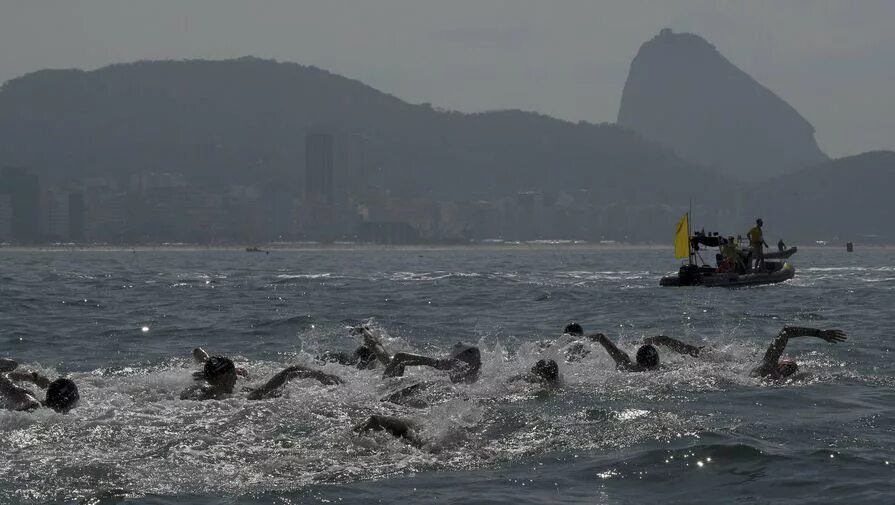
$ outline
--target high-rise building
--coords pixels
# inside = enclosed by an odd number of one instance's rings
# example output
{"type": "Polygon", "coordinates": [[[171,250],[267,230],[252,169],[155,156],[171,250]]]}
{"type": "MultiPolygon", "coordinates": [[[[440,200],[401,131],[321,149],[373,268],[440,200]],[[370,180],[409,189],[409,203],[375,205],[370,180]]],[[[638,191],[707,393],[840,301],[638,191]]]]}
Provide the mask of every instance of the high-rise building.
{"type": "Polygon", "coordinates": [[[70,237],[69,222],[69,198],[67,192],[51,189],[43,192],[41,210],[41,216],[44,238],[53,241],[68,241],[70,237]]]}
{"type": "Polygon", "coordinates": [[[85,227],[86,210],[84,195],[82,192],[73,192],[68,194],[69,240],[76,242],[83,242],[85,239],[86,225],[85,227]]]}
{"type": "Polygon", "coordinates": [[[0,242],[8,241],[12,239],[12,229],[13,209],[11,197],[7,194],[0,194],[0,242]]]}
{"type": "Polygon", "coordinates": [[[0,194],[4,194],[10,197],[12,208],[11,233],[11,240],[22,242],[36,242],[40,237],[41,232],[40,219],[40,185],[38,176],[30,173],[26,169],[6,167],[0,170],[0,194]]]}

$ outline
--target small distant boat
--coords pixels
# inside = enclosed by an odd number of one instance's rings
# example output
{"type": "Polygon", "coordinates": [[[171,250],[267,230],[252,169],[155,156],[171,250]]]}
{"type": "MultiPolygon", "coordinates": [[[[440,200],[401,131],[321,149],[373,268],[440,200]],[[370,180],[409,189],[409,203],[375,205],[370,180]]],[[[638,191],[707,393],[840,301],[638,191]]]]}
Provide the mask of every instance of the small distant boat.
{"type": "Polygon", "coordinates": [[[270,252],[266,250],[262,250],[257,247],[246,247],[245,251],[248,252],[253,252],[258,253],[263,252],[267,254],[270,252]]]}

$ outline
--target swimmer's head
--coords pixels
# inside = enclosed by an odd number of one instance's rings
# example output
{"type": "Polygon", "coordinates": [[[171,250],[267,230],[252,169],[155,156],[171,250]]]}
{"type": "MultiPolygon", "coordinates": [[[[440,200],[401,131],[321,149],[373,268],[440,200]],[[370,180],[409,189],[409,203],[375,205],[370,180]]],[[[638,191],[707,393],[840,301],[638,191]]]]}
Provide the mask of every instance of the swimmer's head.
{"type": "Polygon", "coordinates": [[[479,370],[481,366],[481,357],[480,350],[475,346],[458,342],[452,348],[451,358],[466,363],[467,367],[462,373],[453,375],[451,380],[455,381],[462,380],[473,381],[477,379],[479,370]]]}
{"type": "Polygon", "coordinates": [[[653,345],[647,344],[639,348],[636,355],[636,361],[639,366],[646,369],[653,369],[659,367],[659,353],[653,345]]]}
{"type": "Polygon", "coordinates": [[[236,368],[232,360],[228,358],[219,356],[211,356],[205,362],[203,372],[206,380],[209,384],[223,388],[228,393],[232,392],[234,386],[237,378],[236,368]]]}
{"type": "Polygon", "coordinates": [[[551,359],[546,360],[542,359],[537,362],[531,369],[531,373],[547,381],[556,381],[559,375],[559,369],[557,363],[551,359]]]}
{"type": "Polygon", "coordinates": [[[798,371],[798,366],[796,362],[792,360],[788,359],[783,359],[777,364],[776,369],[777,375],[782,378],[792,375],[798,371]]]}
{"type": "Polygon", "coordinates": [[[375,366],[376,356],[371,349],[364,345],[360,345],[354,352],[354,358],[356,361],[357,368],[362,369],[368,369],[375,366]]]}
{"type": "Polygon", "coordinates": [[[564,329],[564,333],[573,336],[583,336],[584,332],[581,325],[575,322],[570,322],[564,329]]]}
{"type": "Polygon", "coordinates": [[[75,407],[79,401],[79,394],[77,386],[71,379],[59,378],[49,384],[47,388],[45,405],[60,413],[66,413],[75,407]]]}

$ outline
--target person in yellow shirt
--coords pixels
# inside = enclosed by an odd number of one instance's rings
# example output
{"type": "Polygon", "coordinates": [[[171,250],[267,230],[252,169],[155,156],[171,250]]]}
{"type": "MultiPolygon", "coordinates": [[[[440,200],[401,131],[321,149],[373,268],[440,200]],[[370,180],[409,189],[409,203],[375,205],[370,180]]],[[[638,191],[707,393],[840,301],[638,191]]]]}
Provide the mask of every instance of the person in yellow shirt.
{"type": "Polygon", "coordinates": [[[763,248],[768,247],[768,245],[764,240],[762,230],[763,222],[761,218],[756,220],[756,226],[749,230],[747,235],[750,241],[752,252],[752,257],[750,261],[754,261],[754,270],[761,271],[764,266],[764,255],[763,248]]]}
{"type": "Polygon", "coordinates": [[[738,264],[740,262],[736,244],[734,241],[734,237],[730,237],[726,239],[722,239],[721,254],[723,261],[719,267],[719,271],[728,272],[734,272],[739,271],[738,264]]]}

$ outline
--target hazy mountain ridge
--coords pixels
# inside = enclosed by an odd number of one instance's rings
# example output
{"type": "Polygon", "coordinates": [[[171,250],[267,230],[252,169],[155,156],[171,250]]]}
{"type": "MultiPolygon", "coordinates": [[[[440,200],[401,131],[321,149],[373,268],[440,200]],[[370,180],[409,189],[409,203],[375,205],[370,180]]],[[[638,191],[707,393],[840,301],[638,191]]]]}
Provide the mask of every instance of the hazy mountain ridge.
{"type": "Polygon", "coordinates": [[[0,157],[5,163],[39,168],[53,175],[174,170],[200,177],[240,181],[298,176],[303,165],[304,133],[315,130],[360,133],[365,139],[369,165],[385,171],[385,183],[396,193],[444,198],[481,197],[524,190],[605,189],[607,179],[613,188],[605,197],[617,195],[617,189],[641,183],[623,174],[632,171],[658,178],[671,199],[686,186],[675,181],[683,174],[721,181],[671,153],[615,125],[576,124],[529,112],[503,111],[468,114],[438,110],[426,104],[412,105],[358,82],[316,68],[252,58],[223,61],[162,61],[115,65],[88,72],[73,70],[35,72],[6,83],[0,92],[0,157]]]}
{"type": "MultiPolygon", "coordinates": [[[[893,179],[885,176],[895,163],[892,152],[873,153],[816,164],[797,173],[755,184],[739,183],[683,159],[622,125],[574,123],[531,112],[508,110],[468,114],[409,103],[353,80],[317,68],[248,57],[222,61],[156,61],[114,65],[93,71],[51,70],[32,73],[5,83],[0,91],[0,164],[27,167],[51,179],[76,180],[93,175],[180,171],[196,183],[212,185],[271,183],[301,196],[305,133],[315,131],[358,134],[363,138],[366,169],[373,185],[400,197],[461,201],[492,200],[525,191],[540,191],[548,202],[560,201],[569,221],[578,220],[569,230],[583,230],[591,220],[602,222],[580,237],[593,238],[597,229],[607,238],[663,242],[689,200],[699,209],[700,225],[728,233],[745,232],[754,217],[763,215],[774,236],[805,240],[859,231],[895,239],[895,226],[887,219],[865,219],[866,214],[892,208],[888,195],[893,179]],[[584,201],[592,214],[579,215],[584,201]],[[837,199],[854,203],[835,206],[837,199]]],[[[807,134],[814,130],[798,118],[792,121],[807,134]]],[[[552,230],[559,238],[566,231],[552,230]]]]}
{"type": "Polygon", "coordinates": [[[673,149],[685,159],[716,168],[725,174],[743,180],[765,179],[795,171],[827,160],[814,140],[814,127],[789,104],[729,61],[712,45],[697,35],[686,33],[674,33],[668,29],[643,44],[632,62],[620,104],[618,123],[673,149]]]}
{"type": "Polygon", "coordinates": [[[835,237],[845,240],[866,241],[892,241],[895,236],[895,225],[891,219],[895,214],[895,201],[892,197],[892,190],[895,185],[895,151],[874,151],[829,161],[758,185],[751,191],[760,196],[764,204],[748,206],[755,215],[772,216],[773,228],[783,236],[817,239],[835,237]]]}

